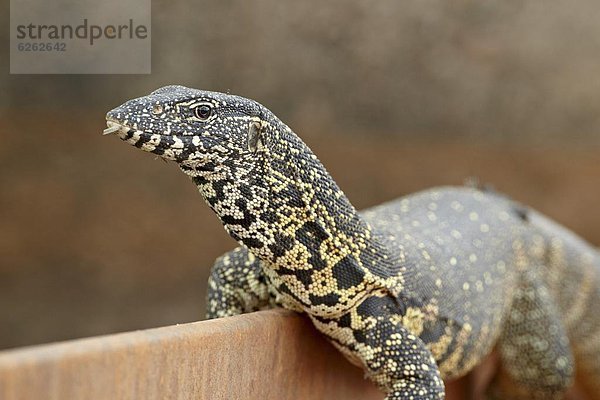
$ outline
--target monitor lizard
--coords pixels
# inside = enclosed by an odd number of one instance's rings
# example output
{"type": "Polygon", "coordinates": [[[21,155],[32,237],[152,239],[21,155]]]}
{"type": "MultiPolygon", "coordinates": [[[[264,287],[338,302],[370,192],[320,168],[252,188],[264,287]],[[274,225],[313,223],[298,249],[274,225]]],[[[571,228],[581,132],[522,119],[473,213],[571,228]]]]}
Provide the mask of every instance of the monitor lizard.
{"type": "Polygon", "coordinates": [[[504,196],[472,187],[441,187],[410,195],[358,213],[307,145],[273,113],[254,100],[232,95],[169,85],[117,107],[108,113],[106,134],[114,133],[131,145],[174,162],[190,177],[228,232],[241,246],[216,260],[209,281],[207,318],[223,317],[279,306],[307,314],[319,331],[352,362],[364,368],[366,375],[386,393],[386,399],[444,399],[444,380],[465,375],[496,346],[502,364],[488,391],[489,398],[538,399],[561,398],[577,374],[590,395],[599,398],[600,386],[600,315],[595,307],[600,303],[600,252],[580,238],[543,215],[504,196]]]}

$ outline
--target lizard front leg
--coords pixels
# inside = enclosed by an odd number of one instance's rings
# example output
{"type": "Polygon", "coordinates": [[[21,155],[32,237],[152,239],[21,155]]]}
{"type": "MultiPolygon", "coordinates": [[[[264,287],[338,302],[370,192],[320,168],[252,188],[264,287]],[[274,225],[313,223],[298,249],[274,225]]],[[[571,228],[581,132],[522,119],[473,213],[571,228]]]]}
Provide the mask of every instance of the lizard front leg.
{"type": "Polygon", "coordinates": [[[311,316],[314,324],[320,331],[327,335],[333,344],[353,363],[364,366],[366,370],[366,376],[379,386],[387,395],[386,400],[412,399],[417,400],[444,399],[444,385],[434,358],[423,342],[402,325],[403,308],[384,290],[372,293],[349,312],[335,319],[327,319],[311,316]]]}
{"type": "Polygon", "coordinates": [[[269,293],[268,285],[259,260],[252,255],[246,247],[239,247],[220,257],[216,260],[211,272],[208,283],[207,309],[206,318],[210,319],[242,314],[267,308],[272,305],[272,298],[269,293]]]}

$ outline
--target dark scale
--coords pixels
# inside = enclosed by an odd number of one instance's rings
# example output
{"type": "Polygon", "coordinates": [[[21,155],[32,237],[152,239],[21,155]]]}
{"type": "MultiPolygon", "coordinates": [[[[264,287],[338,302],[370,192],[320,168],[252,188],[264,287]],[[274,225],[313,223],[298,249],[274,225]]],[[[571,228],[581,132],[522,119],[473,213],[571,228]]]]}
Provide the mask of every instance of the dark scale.
{"type": "Polygon", "coordinates": [[[333,277],[339,290],[343,290],[358,286],[364,281],[365,272],[361,269],[355,267],[356,263],[350,256],[346,256],[335,264],[332,269],[333,277]]]}
{"type": "Polygon", "coordinates": [[[600,398],[600,318],[595,307],[600,301],[600,253],[581,239],[538,213],[492,191],[483,191],[476,187],[439,188],[411,195],[358,213],[309,148],[288,127],[260,103],[242,97],[169,85],[108,112],[108,133],[115,133],[127,143],[179,164],[183,172],[190,177],[240,247],[217,259],[209,281],[208,318],[222,317],[279,306],[307,313],[315,325],[349,360],[363,367],[367,376],[382,388],[388,399],[439,399],[444,397],[443,379],[464,376],[496,346],[500,355],[502,375],[489,388],[490,399],[559,399],[573,382],[575,366],[581,386],[593,398],[600,398]]]}

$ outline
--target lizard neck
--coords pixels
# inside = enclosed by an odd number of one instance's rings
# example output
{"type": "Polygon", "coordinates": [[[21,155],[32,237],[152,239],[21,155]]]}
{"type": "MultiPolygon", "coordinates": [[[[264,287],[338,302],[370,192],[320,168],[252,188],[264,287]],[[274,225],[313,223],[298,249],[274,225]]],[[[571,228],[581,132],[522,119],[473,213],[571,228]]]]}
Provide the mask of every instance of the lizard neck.
{"type": "Polygon", "coordinates": [[[267,147],[255,163],[236,164],[236,168],[225,168],[221,176],[197,176],[193,178],[208,203],[220,218],[227,232],[263,261],[265,272],[290,308],[301,309],[314,315],[327,316],[336,315],[349,309],[372,288],[384,286],[395,288],[400,287],[401,275],[390,271],[397,270],[402,256],[389,249],[384,238],[362,218],[314,154],[287,126],[282,126],[273,136],[277,137],[276,143],[267,147]]]}

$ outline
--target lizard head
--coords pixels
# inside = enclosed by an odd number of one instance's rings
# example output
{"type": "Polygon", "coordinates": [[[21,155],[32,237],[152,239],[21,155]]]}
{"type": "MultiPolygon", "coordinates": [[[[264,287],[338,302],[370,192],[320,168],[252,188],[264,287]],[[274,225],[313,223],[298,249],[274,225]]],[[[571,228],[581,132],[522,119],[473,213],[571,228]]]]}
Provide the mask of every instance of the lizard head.
{"type": "Polygon", "coordinates": [[[123,140],[145,151],[153,153],[167,160],[175,161],[185,173],[191,176],[203,176],[207,179],[225,172],[231,166],[253,168],[260,156],[267,138],[270,122],[278,121],[270,111],[255,101],[238,96],[214,92],[192,89],[181,86],[167,86],[157,90],[146,96],[130,100],[109,112],[106,117],[108,127],[103,133],[115,133],[123,140]]]}
{"type": "MultiPolygon", "coordinates": [[[[376,234],[361,218],[309,147],[269,110],[255,101],[232,95],[191,89],[180,86],[166,86],[146,96],[128,101],[107,114],[107,133],[115,133],[129,144],[177,163],[184,172],[190,176],[209,205],[218,216],[229,234],[248,248],[277,274],[282,273],[281,280],[270,274],[273,283],[290,296],[286,302],[306,307],[315,306],[312,312],[327,315],[340,312],[340,298],[335,285],[322,283],[337,271],[351,271],[354,289],[346,291],[345,308],[352,306],[364,284],[361,263],[372,265],[372,261],[363,258],[375,253],[383,256],[388,251],[375,240],[376,234]],[[310,272],[313,267],[322,277],[314,281],[310,272]],[[371,241],[371,252],[360,251],[371,241]],[[316,298],[312,290],[312,286],[318,286],[316,298]]],[[[382,277],[388,272],[386,265],[392,263],[392,256],[380,260],[382,277]]]]}

